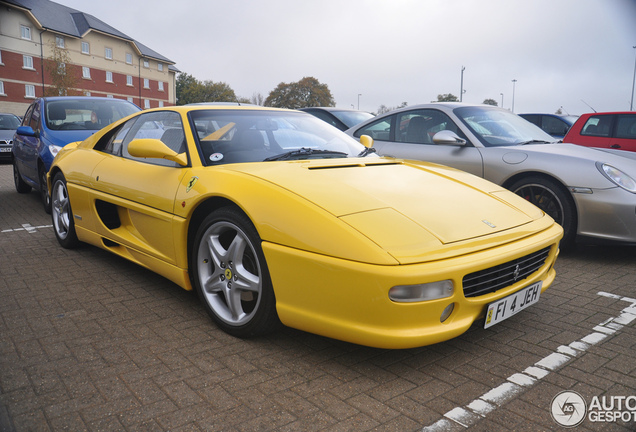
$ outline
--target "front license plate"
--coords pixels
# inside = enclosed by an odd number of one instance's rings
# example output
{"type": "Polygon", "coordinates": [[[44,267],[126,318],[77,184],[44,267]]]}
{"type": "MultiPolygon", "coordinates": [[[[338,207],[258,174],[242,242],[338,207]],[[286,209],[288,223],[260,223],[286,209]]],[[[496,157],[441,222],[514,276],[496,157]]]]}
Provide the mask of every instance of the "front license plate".
{"type": "Polygon", "coordinates": [[[488,328],[491,326],[501,322],[517,313],[538,302],[541,290],[542,281],[540,281],[504,298],[492,303],[488,306],[484,328],[488,328]]]}
{"type": "Polygon", "coordinates": [[[0,148],[0,152],[11,152],[12,149],[10,148],[0,148]]]}

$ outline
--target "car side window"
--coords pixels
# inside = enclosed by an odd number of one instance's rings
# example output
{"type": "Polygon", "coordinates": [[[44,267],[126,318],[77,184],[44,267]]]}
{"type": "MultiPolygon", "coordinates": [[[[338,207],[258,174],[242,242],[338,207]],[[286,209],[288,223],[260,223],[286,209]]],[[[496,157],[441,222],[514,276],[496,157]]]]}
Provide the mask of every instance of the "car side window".
{"type": "Polygon", "coordinates": [[[433,136],[438,132],[445,130],[449,130],[459,135],[462,134],[453,121],[444,113],[437,110],[427,109],[425,110],[415,110],[402,112],[397,115],[395,141],[407,143],[426,144],[433,144],[433,136]]]}
{"type": "MultiPolygon", "coordinates": [[[[121,130],[121,135],[125,134],[125,138],[121,141],[121,153],[123,157],[147,163],[158,165],[178,167],[179,165],[175,162],[163,159],[153,158],[140,158],[130,155],[128,151],[128,146],[133,139],[152,138],[160,140],[167,146],[178,154],[186,152],[186,141],[180,114],[170,111],[160,111],[140,115],[127,131],[121,130]]],[[[114,142],[113,147],[120,144],[114,142]]]]}
{"type": "Polygon", "coordinates": [[[359,138],[363,135],[371,136],[374,140],[385,141],[391,141],[391,126],[395,117],[396,116],[389,116],[375,122],[369,124],[364,127],[357,130],[354,134],[355,138],[359,138]]]}
{"type": "Polygon", "coordinates": [[[40,104],[35,102],[29,125],[36,132],[40,131],[40,104]]]}
{"type": "Polygon", "coordinates": [[[35,103],[32,103],[28,108],[22,120],[21,126],[29,126],[30,124],[31,117],[35,103]]]}
{"type": "Polygon", "coordinates": [[[616,138],[631,139],[636,139],[636,115],[628,114],[622,114],[617,116],[616,138]]]}
{"type": "Polygon", "coordinates": [[[543,130],[552,135],[565,135],[569,129],[569,125],[557,118],[549,116],[543,116],[542,120],[542,124],[541,126],[543,130]]]}
{"type": "Polygon", "coordinates": [[[612,121],[614,116],[608,115],[603,115],[601,116],[591,116],[586,122],[581,130],[581,135],[587,136],[610,137],[611,133],[612,121]]]}
{"type": "Polygon", "coordinates": [[[108,135],[104,136],[99,143],[96,144],[95,149],[99,150],[118,156],[122,155],[121,151],[123,142],[126,136],[130,130],[132,126],[137,120],[137,118],[133,118],[125,123],[108,135]]]}

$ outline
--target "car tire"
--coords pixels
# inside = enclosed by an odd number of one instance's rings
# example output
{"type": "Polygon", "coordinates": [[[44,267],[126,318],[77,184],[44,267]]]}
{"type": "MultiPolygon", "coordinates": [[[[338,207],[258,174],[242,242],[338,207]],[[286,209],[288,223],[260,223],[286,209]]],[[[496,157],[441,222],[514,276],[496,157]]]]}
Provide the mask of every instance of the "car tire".
{"type": "Polygon", "coordinates": [[[25,182],[22,178],[19,171],[14,158],[12,165],[13,165],[13,172],[15,188],[18,193],[24,194],[31,193],[32,187],[25,182]]]}
{"type": "Polygon", "coordinates": [[[51,214],[55,235],[61,246],[68,249],[72,249],[77,247],[81,244],[76,234],[70,199],[68,194],[67,183],[62,173],[58,173],[54,176],[51,198],[51,214]]]}
{"type": "Polygon", "coordinates": [[[51,198],[48,192],[47,178],[47,174],[43,167],[44,166],[40,166],[38,170],[40,189],[39,191],[41,200],[45,211],[49,215],[51,212],[51,198]]]}
{"type": "Polygon", "coordinates": [[[261,240],[254,226],[246,215],[235,207],[222,207],[206,217],[198,229],[191,250],[191,267],[193,284],[207,311],[220,329],[236,337],[245,338],[266,334],[276,329],[280,323],[276,310],[276,301],[268,269],[261,246],[261,240]]]}
{"type": "Polygon", "coordinates": [[[511,185],[510,190],[538,207],[552,218],[563,227],[564,235],[561,241],[561,247],[565,249],[574,245],[576,236],[577,226],[577,218],[576,209],[573,201],[565,188],[558,183],[550,179],[542,177],[529,177],[520,180],[511,185]]]}

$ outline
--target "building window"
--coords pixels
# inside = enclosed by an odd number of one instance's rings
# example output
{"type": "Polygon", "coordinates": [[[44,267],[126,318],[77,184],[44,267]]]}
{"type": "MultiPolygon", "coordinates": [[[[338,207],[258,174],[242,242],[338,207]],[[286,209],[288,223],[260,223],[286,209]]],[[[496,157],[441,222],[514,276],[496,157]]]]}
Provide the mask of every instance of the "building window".
{"type": "Polygon", "coordinates": [[[2,61],[2,52],[0,49],[0,65],[4,65],[2,61]]]}
{"type": "Polygon", "coordinates": [[[127,97],[127,101],[133,103],[134,103],[133,101],[133,97],[127,97]]]}
{"type": "Polygon", "coordinates": [[[2,95],[6,96],[4,89],[4,82],[0,81],[0,95],[2,95]]]}
{"type": "Polygon", "coordinates": [[[164,91],[164,83],[161,81],[159,81],[158,84],[158,90],[160,91],[164,91]]]}
{"type": "Polygon", "coordinates": [[[126,53],[126,63],[128,64],[132,64],[133,58],[131,53],[126,53]]]}
{"type": "Polygon", "coordinates": [[[58,66],[58,73],[61,75],[65,75],[66,70],[66,66],[65,63],[60,63],[58,66]]]}
{"type": "Polygon", "coordinates": [[[87,91],[85,92],[85,96],[91,96],[91,92],[87,91]]]}
{"type": "Polygon", "coordinates": [[[164,102],[163,101],[159,101],[159,107],[164,107],[164,102]]]}
{"type": "Polygon", "coordinates": [[[105,48],[105,58],[111,60],[113,59],[113,52],[111,48],[105,48]]]}
{"type": "Polygon", "coordinates": [[[36,86],[27,84],[26,86],[25,84],[25,97],[28,98],[35,98],[35,87],[36,86]]]}
{"type": "Polygon", "coordinates": [[[112,83],[113,81],[113,75],[111,71],[106,71],[106,82],[112,83]]]}
{"type": "Polygon", "coordinates": [[[114,97],[114,95],[110,94],[109,95],[108,93],[107,98],[109,98],[113,99],[114,97]]]}
{"type": "Polygon", "coordinates": [[[82,67],[82,77],[88,79],[90,79],[91,78],[90,73],[90,68],[88,67],[82,67]]]}
{"type": "Polygon", "coordinates": [[[158,63],[158,71],[163,71],[163,65],[162,63],[158,63]]]}
{"type": "Polygon", "coordinates": [[[24,39],[31,40],[31,31],[30,27],[29,27],[22,25],[21,26],[21,38],[24,39]]]}
{"type": "Polygon", "coordinates": [[[150,88],[149,81],[149,79],[145,78],[144,79],[143,84],[144,88],[150,88]]]}
{"type": "Polygon", "coordinates": [[[144,99],[144,107],[145,109],[149,109],[150,107],[150,101],[146,99],[145,101],[144,99]]]}
{"type": "Polygon", "coordinates": [[[33,64],[33,56],[23,55],[23,68],[26,69],[34,69],[33,64]]]}
{"type": "Polygon", "coordinates": [[[88,42],[81,42],[81,52],[84,54],[90,54],[90,46],[88,42]]]}
{"type": "Polygon", "coordinates": [[[146,59],[144,59],[143,62],[143,66],[147,68],[149,68],[149,61],[146,59]]]}
{"type": "Polygon", "coordinates": [[[127,75],[126,82],[127,85],[129,86],[133,86],[133,77],[131,75],[127,75]]]}
{"type": "Polygon", "coordinates": [[[65,41],[64,37],[60,36],[56,36],[56,47],[64,49],[65,47],[65,41]]]}

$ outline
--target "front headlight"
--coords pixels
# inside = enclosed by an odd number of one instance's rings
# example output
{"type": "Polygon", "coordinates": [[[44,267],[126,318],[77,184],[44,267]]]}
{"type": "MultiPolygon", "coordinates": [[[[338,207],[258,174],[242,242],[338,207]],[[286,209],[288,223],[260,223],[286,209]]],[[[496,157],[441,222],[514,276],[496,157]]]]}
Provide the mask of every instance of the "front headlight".
{"type": "Polygon", "coordinates": [[[399,302],[416,302],[446,298],[452,296],[454,291],[454,286],[452,280],[445,280],[436,282],[422,284],[393,286],[389,291],[389,296],[392,301],[399,302]]]}
{"type": "Polygon", "coordinates": [[[600,172],[609,180],[618,186],[632,193],[636,193],[636,181],[628,175],[620,170],[610,165],[605,163],[597,162],[596,165],[600,172]]]}
{"type": "Polygon", "coordinates": [[[56,156],[63,147],[55,145],[49,145],[48,148],[50,153],[51,153],[54,159],[56,156]]]}

